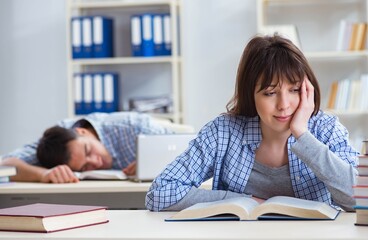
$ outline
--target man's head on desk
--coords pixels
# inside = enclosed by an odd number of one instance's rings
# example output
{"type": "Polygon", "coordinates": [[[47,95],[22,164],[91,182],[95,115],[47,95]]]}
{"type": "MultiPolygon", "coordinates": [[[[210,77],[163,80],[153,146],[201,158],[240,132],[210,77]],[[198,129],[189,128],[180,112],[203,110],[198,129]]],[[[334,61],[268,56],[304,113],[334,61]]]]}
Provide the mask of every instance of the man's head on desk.
{"type": "Polygon", "coordinates": [[[49,168],[49,169],[59,165],[67,165],[74,171],[83,171],[99,169],[110,169],[112,166],[112,158],[106,148],[101,142],[96,132],[93,127],[88,125],[81,127],[77,127],[70,129],[57,126],[52,127],[46,130],[39,142],[37,149],[37,157],[43,167],[49,168]]]}

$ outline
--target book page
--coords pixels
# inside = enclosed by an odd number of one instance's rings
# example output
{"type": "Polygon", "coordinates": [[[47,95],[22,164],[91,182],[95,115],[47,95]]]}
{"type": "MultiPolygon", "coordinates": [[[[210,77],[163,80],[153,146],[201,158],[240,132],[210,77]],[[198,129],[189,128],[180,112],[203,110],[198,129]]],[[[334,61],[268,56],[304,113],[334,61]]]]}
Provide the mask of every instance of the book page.
{"type": "Polygon", "coordinates": [[[220,215],[227,214],[231,214],[237,216],[241,220],[248,220],[249,214],[258,204],[254,199],[246,197],[237,197],[239,198],[234,198],[217,201],[212,202],[198,203],[194,205],[179,212],[170,218],[169,220],[198,220],[213,217],[220,215]]]}
{"type": "Polygon", "coordinates": [[[123,170],[90,170],[92,171],[78,172],[74,172],[77,177],[82,180],[92,179],[101,180],[126,180],[127,178],[127,176],[121,171],[123,170]]]}
{"type": "Polygon", "coordinates": [[[280,214],[289,216],[293,217],[309,219],[335,219],[339,212],[335,209],[328,205],[322,202],[308,200],[290,197],[282,196],[276,196],[278,197],[273,197],[267,200],[256,208],[252,213],[252,217],[258,217],[265,214],[280,214]]]}

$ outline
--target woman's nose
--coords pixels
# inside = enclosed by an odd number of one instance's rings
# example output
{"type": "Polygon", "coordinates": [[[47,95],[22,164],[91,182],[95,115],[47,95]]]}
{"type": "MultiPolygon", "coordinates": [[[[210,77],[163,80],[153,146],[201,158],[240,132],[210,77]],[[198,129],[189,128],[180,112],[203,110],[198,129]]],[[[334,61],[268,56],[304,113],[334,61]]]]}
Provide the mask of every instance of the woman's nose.
{"type": "Polygon", "coordinates": [[[278,96],[277,101],[277,108],[280,112],[281,111],[288,109],[288,108],[290,104],[290,99],[288,95],[284,93],[282,93],[278,96]]]}

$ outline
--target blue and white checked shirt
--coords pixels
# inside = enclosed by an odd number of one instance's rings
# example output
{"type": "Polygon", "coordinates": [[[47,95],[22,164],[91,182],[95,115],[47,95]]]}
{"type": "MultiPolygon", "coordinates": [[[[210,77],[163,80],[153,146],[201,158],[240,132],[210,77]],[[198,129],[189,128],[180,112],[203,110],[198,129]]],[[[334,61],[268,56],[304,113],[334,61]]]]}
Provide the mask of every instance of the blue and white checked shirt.
{"type": "MultiPolygon", "coordinates": [[[[96,131],[101,142],[112,156],[113,162],[112,169],[123,169],[130,163],[136,159],[136,140],[138,134],[163,134],[172,133],[172,132],[153,121],[151,117],[145,114],[130,112],[119,112],[110,114],[104,113],[95,113],[87,115],[84,119],[90,122],[96,131]]],[[[3,156],[3,158],[12,157],[16,157],[32,165],[39,165],[39,161],[36,157],[36,151],[38,142],[34,142],[3,156]]],[[[58,125],[65,128],[72,128],[78,121],[74,119],[66,119],[59,122],[58,125]]]]}
{"type": "MultiPolygon", "coordinates": [[[[178,202],[189,192],[192,187],[198,187],[205,181],[213,176],[213,190],[226,190],[243,194],[253,166],[256,150],[259,146],[262,139],[259,117],[249,118],[239,116],[221,115],[203,127],[196,138],[190,142],[189,147],[155,179],[146,195],[146,207],[150,210],[159,211],[178,202]]],[[[327,146],[331,151],[345,162],[355,167],[357,153],[348,143],[348,132],[338,121],[336,117],[330,116],[320,111],[317,115],[312,117],[309,121],[308,126],[310,133],[318,140],[327,146]]],[[[324,202],[332,205],[331,194],[324,183],[317,178],[310,168],[291,151],[291,147],[297,140],[291,135],[287,143],[291,181],[295,197],[324,202]]]]}

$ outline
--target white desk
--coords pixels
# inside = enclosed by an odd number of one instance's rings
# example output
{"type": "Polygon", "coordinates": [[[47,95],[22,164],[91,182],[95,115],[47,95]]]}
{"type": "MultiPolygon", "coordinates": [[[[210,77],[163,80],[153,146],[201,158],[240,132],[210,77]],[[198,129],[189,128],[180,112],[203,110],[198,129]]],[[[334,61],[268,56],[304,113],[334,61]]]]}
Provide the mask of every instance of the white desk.
{"type": "MultiPolygon", "coordinates": [[[[0,208],[16,206],[40,202],[47,203],[72,204],[97,205],[101,205],[109,207],[109,209],[145,209],[145,196],[151,184],[150,182],[146,182],[140,183],[128,181],[81,181],[78,183],[58,184],[32,183],[14,182],[0,187],[0,208]]],[[[211,181],[206,181],[201,187],[209,189],[211,188],[211,181]]]]}
{"type": "Polygon", "coordinates": [[[179,239],[183,240],[202,239],[290,239],[294,240],[299,239],[362,239],[366,240],[368,237],[368,227],[359,227],[354,225],[355,219],[355,213],[341,213],[335,221],[245,221],[241,222],[237,221],[199,222],[165,222],[164,219],[170,216],[171,212],[155,213],[144,210],[112,210],[108,212],[110,222],[105,224],[45,234],[43,233],[32,233],[0,232],[0,239],[57,239],[61,240],[82,239],[98,240],[121,239],[179,239]]]}

